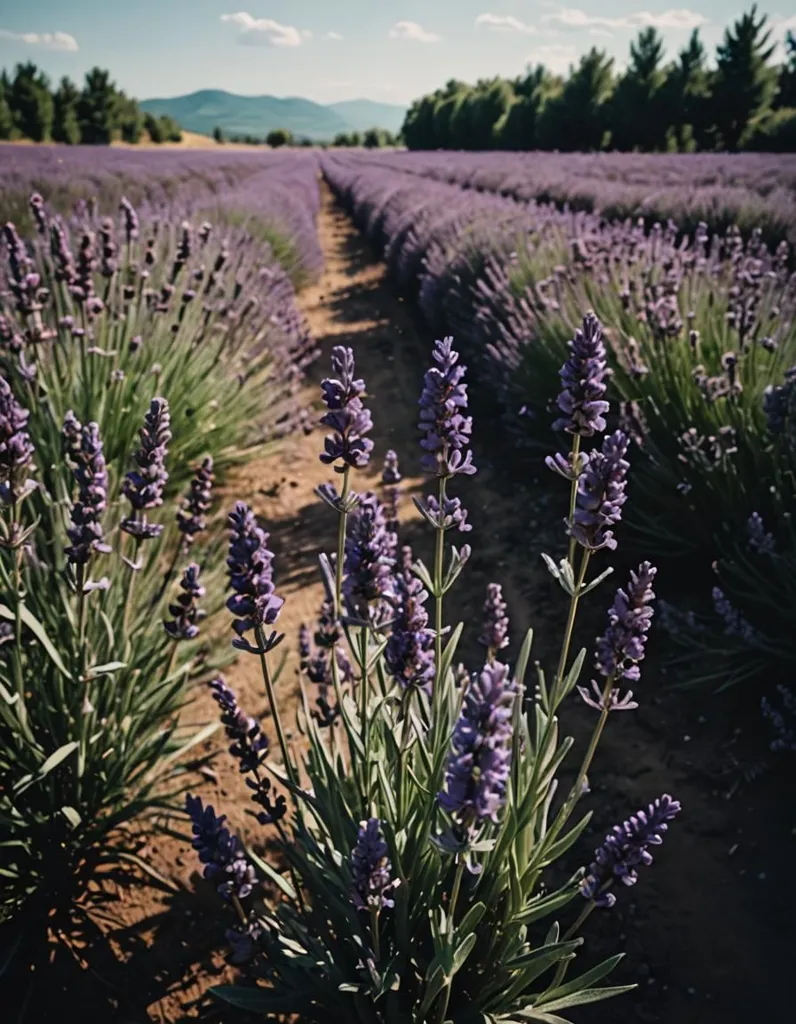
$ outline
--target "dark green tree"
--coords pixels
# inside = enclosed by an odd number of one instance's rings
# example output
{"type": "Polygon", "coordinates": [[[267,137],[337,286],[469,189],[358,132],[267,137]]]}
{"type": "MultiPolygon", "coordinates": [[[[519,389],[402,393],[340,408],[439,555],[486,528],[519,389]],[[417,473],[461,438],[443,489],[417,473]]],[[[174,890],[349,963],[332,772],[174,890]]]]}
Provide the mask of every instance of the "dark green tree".
{"type": "Polygon", "coordinates": [[[45,142],[51,140],[54,112],[53,98],[50,91],[48,78],[31,62],[17,65],[8,95],[8,101],[17,130],[23,136],[38,142],[45,142]]]}
{"type": "Polygon", "coordinates": [[[8,101],[10,85],[4,71],[0,77],[0,140],[8,140],[15,137],[16,132],[13,115],[8,101]]]}
{"type": "Polygon", "coordinates": [[[578,67],[571,72],[560,95],[552,99],[545,105],[538,123],[538,148],[568,151],[582,151],[599,150],[605,146],[609,137],[609,106],[613,88],[613,60],[603,51],[593,48],[580,59],[578,67]]]}
{"type": "Polygon", "coordinates": [[[758,19],[756,4],[731,27],[725,30],[723,43],[717,47],[717,65],[712,88],[712,114],[720,144],[727,150],[736,151],[754,129],[754,122],[769,109],[776,89],[776,72],[768,63],[774,51],[774,44],[769,43],[771,32],[765,28],[767,19],[762,13],[758,19]]]}
{"type": "Polygon", "coordinates": [[[383,134],[381,129],[374,127],[365,131],[363,137],[363,146],[368,149],[379,148],[383,145],[383,134]]]}
{"type": "Polygon", "coordinates": [[[80,93],[76,85],[67,77],[63,77],[54,95],[54,118],[52,134],[54,141],[71,145],[78,144],[81,138],[78,116],[78,105],[80,97],[80,93]]]}
{"type": "Polygon", "coordinates": [[[514,93],[511,84],[505,79],[496,78],[490,81],[479,82],[471,100],[472,108],[470,114],[470,143],[467,148],[479,150],[487,150],[496,148],[498,139],[498,127],[507,114],[514,100],[514,93]]]}
{"type": "Polygon", "coordinates": [[[284,129],[275,129],[268,133],[265,141],[267,145],[273,148],[281,147],[292,143],[292,134],[288,131],[284,129]]]}
{"type": "Polygon", "coordinates": [[[711,144],[710,131],[711,104],[710,77],[706,67],[706,53],[698,32],[695,28],[686,46],[679,52],[677,62],[669,67],[663,91],[663,119],[668,127],[672,147],[680,151],[688,151],[707,148],[711,144]]]}
{"type": "Polygon", "coordinates": [[[785,107],[796,108],[796,37],[792,31],[787,31],[785,42],[786,58],[780,69],[776,102],[776,107],[785,107]]]}
{"type": "Polygon", "coordinates": [[[116,110],[114,116],[114,122],[122,140],[128,143],[136,144],[140,142],[144,133],[144,116],[136,100],[129,97],[119,91],[116,95],[116,110]]]}
{"type": "Polygon", "coordinates": [[[221,127],[217,125],[213,131],[213,137],[216,143],[220,144],[224,144],[224,135],[223,131],[221,127]]]}
{"type": "Polygon", "coordinates": [[[653,26],[640,31],[636,40],[631,43],[629,66],[618,82],[611,104],[611,143],[614,148],[628,151],[636,149],[648,151],[665,149],[667,125],[663,116],[662,91],[665,81],[665,75],[662,66],[664,50],[663,40],[653,26]]]}
{"type": "Polygon", "coordinates": [[[515,97],[511,105],[501,120],[495,127],[496,140],[499,147],[512,150],[529,150],[538,148],[537,131],[537,124],[542,108],[547,101],[560,93],[562,86],[561,80],[551,75],[543,66],[529,69],[525,77],[516,79],[512,84],[515,97]]]}
{"type": "Polygon", "coordinates": [[[403,124],[402,133],[409,149],[423,150],[436,148],[434,129],[434,114],[438,99],[435,95],[431,94],[422,97],[410,106],[403,124]]]}
{"type": "Polygon", "coordinates": [[[117,91],[108,71],[95,67],[86,74],[85,83],[78,106],[78,113],[82,142],[90,144],[108,144],[112,141],[118,125],[118,114],[117,91]]]}

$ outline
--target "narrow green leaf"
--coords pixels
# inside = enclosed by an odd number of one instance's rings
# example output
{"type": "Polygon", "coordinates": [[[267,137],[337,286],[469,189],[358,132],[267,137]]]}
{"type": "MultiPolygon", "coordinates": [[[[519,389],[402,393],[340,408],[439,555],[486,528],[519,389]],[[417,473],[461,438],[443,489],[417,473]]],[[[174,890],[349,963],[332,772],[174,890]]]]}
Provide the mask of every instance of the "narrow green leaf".
{"type": "Polygon", "coordinates": [[[545,854],[540,863],[542,867],[554,862],[570,848],[579,837],[586,827],[591,819],[593,812],[590,811],[564,836],[555,842],[545,854]]]}
{"type": "Polygon", "coordinates": [[[301,1008],[295,1005],[295,997],[276,996],[272,990],[264,988],[249,988],[231,985],[214,986],[210,990],[212,995],[237,1008],[256,1013],[284,1013],[288,1014],[298,1012],[301,1008]]]}
{"type": "Polygon", "coordinates": [[[534,634],[532,629],[528,629],[525,635],[522,646],[517,659],[515,667],[515,678],[520,685],[524,685],[524,680],[531,652],[534,634]]]}
{"type": "Polygon", "coordinates": [[[441,670],[440,679],[445,679],[452,663],[463,629],[463,623],[460,622],[454,630],[443,652],[441,666],[441,670]]]}
{"type": "MultiPolygon", "coordinates": [[[[625,954],[618,954],[609,958],[567,983],[558,987],[550,993],[550,997],[557,1001],[562,998],[578,992],[601,980],[613,970],[623,958],[625,954]]],[[[545,1001],[543,996],[538,1002],[541,1006],[545,1001]]]]}
{"type": "Polygon", "coordinates": [[[127,663],[119,661],[113,661],[104,664],[90,667],[87,672],[87,678],[95,678],[102,675],[108,675],[127,667],[127,663]]]}
{"type": "Polygon", "coordinates": [[[460,938],[464,937],[475,929],[482,918],[486,910],[486,905],[482,902],[478,902],[471,906],[459,924],[456,930],[456,934],[460,938]]]}
{"type": "Polygon", "coordinates": [[[634,990],[638,985],[629,985],[608,987],[597,989],[587,989],[544,1004],[544,1008],[550,1010],[556,1010],[605,1000],[634,990]]]}
{"type": "Polygon", "coordinates": [[[80,826],[82,819],[79,813],[71,806],[62,806],[61,811],[64,815],[74,830],[80,826]]]}
{"type": "Polygon", "coordinates": [[[460,970],[475,945],[477,938],[476,932],[471,932],[458,947],[454,952],[452,970],[451,974],[454,975],[460,970]]]}
{"type": "Polygon", "coordinates": [[[254,863],[263,873],[272,882],[292,901],[296,901],[297,897],[297,893],[291,884],[281,875],[251,849],[247,848],[246,853],[254,863]]]}
{"type": "Polygon", "coordinates": [[[72,741],[60,747],[48,757],[38,770],[37,774],[37,778],[43,778],[48,774],[69,756],[73,752],[77,749],[79,745],[77,741],[72,741]]]}
{"type": "MultiPolygon", "coordinates": [[[[50,640],[43,626],[23,602],[20,606],[20,616],[22,621],[41,643],[49,657],[64,676],[71,679],[71,675],[64,665],[59,653],[50,640]]],[[[0,604],[0,617],[15,622],[15,614],[4,604],[0,604]]]]}

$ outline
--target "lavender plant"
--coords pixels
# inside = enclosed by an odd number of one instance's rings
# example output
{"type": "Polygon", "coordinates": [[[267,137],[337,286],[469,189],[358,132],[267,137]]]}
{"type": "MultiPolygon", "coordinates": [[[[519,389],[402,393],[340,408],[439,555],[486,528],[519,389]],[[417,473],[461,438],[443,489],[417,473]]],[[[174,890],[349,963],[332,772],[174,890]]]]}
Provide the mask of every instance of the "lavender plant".
{"type": "MultiPolygon", "coordinates": [[[[417,504],[437,537],[433,566],[383,553],[387,546],[375,499],[350,490],[349,478],[366,454],[359,443],[371,423],[361,403],[365,385],[354,377],[353,353],[334,352],[335,377],[323,383],[333,431],[322,458],[343,471],[343,493],[326,486],[319,493],[339,518],[338,560],[320,554],[326,601],[316,640],[325,654],[320,672],[336,714],[329,721],[313,711],[305,683],[298,724],[306,739],[306,754],[288,747],[269,676],[268,649],[274,642],[255,633],[283,765],[255,756],[284,794],[284,813],[275,824],[279,860],[267,861],[234,843],[215,812],[188,798],[200,856],[212,881],[232,875],[236,925],[229,933],[235,963],[246,960],[251,977],[264,983],[214,989],[223,1000],[261,1016],[293,1015],[309,1024],[334,1019],[368,1022],[564,1021],[567,1009],[624,993],[633,985],[602,986],[621,953],[569,977],[583,950],[582,926],[592,912],[606,913],[616,898],[616,883],[633,884],[681,807],[666,794],[613,830],[591,860],[579,867],[575,846],[593,815],[582,810],[601,737],[614,711],[634,708],[625,684],[637,686],[652,614],[654,568],[644,562],[614,598],[606,631],[595,643],[595,669],[602,682],[579,692],[595,714],[594,729],[572,786],[559,792],[558,772],[574,741],[559,732],[567,704],[576,697],[587,650],[570,653],[578,605],[612,570],[591,567],[616,547],[624,500],[628,439],[618,431],[599,442],[598,414],[577,420],[572,449],[552,463],[570,483],[569,554],[547,565],[570,604],[559,659],[550,676],[540,668],[534,689],[525,684],[533,634],[527,633],[513,668],[499,659],[509,627],[498,585],[489,589],[484,633],[485,663],[463,677],[453,668],[462,626],[449,631],[444,616],[446,595],[466,565],[466,552],[448,548],[448,533],[468,526],[458,498],[447,493],[457,474],[474,472],[464,371],[450,338],[437,343],[420,402],[424,467],[438,482],[437,494],[417,504]],[[250,865],[272,893],[263,903],[253,891],[250,865]],[[350,672],[343,672],[336,654],[345,645],[350,672]],[[373,615],[385,601],[395,610],[390,618],[373,615]],[[429,596],[434,602],[434,626],[423,609],[429,596]]],[[[249,771],[244,737],[261,735],[221,684],[214,684],[242,771],[249,771]]],[[[599,396],[600,360],[589,359],[581,376],[564,375],[565,389],[599,396]]],[[[317,656],[306,626],[299,637],[304,674],[311,682],[317,656]]]]}

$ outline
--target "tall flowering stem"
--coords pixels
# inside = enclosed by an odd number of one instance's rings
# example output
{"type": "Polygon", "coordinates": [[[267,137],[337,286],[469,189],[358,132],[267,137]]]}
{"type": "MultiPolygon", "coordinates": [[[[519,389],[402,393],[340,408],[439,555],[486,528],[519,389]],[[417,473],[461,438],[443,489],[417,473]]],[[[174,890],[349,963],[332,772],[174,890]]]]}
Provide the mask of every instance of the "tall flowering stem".
{"type": "Polygon", "coordinates": [[[454,350],[452,336],[435,342],[432,355],[435,365],[426,371],[419,403],[420,409],[419,426],[423,434],[420,444],[425,451],[421,462],[422,469],[438,479],[438,496],[427,500],[427,509],[435,520],[436,536],[434,571],[436,676],[433,698],[437,721],[441,689],[444,580],[444,546],[446,530],[455,524],[465,530],[466,513],[461,509],[459,500],[447,497],[447,481],[457,474],[471,475],[477,472],[468,446],[472,430],[472,418],[464,415],[468,402],[466,385],[463,380],[467,368],[459,362],[459,354],[454,350]]]}

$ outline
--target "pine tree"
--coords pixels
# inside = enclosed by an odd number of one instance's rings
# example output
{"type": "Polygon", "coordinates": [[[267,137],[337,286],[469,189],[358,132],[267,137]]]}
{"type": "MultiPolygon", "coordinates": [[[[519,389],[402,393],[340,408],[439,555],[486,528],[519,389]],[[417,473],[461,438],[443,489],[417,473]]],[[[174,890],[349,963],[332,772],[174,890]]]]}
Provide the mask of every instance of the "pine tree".
{"type": "Polygon", "coordinates": [[[602,149],[608,140],[610,103],[613,87],[613,60],[603,51],[593,48],[580,59],[578,67],[571,72],[560,95],[547,103],[539,120],[538,137],[540,148],[568,151],[590,151],[602,149]]]}
{"type": "Polygon", "coordinates": [[[60,83],[58,89],[54,95],[54,108],[53,139],[58,142],[69,144],[78,144],[80,140],[80,128],[78,118],[78,104],[80,97],[80,93],[76,86],[68,77],[63,77],[60,83]]]}
{"type": "Polygon", "coordinates": [[[14,120],[8,100],[8,96],[10,88],[6,74],[4,71],[0,77],[0,140],[8,140],[14,138],[15,132],[14,120]]]}
{"type": "Polygon", "coordinates": [[[49,90],[49,79],[31,62],[17,65],[14,78],[8,96],[8,100],[17,130],[23,136],[37,142],[45,142],[51,140],[54,112],[53,98],[49,90]]]}
{"type": "Polygon", "coordinates": [[[723,43],[717,47],[717,64],[712,93],[713,118],[722,146],[732,152],[737,149],[754,128],[754,121],[769,109],[776,87],[776,73],[768,63],[775,49],[774,44],[769,44],[771,32],[766,29],[766,16],[762,14],[758,19],[756,3],[749,13],[745,14],[730,28],[725,31],[723,43]]]}
{"type": "Polygon", "coordinates": [[[664,52],[662,38],[653,26],[639,32],[637,39],[631,43],[629,67],[619,82],[613,98],[611,111],[612,145],[620,150],[634,150],[651,151],[664,149],[667,127],[662,118],[662,88],[666,78],[661,66],[664,52]]]}
{"type": "Polygon", "coordinates": [[[82,141],[89,144],[110,144],[117,128],[117,91],[108,71],[95,67],[86,74],[85,84],[79,100],[78,111],[82,141]]]}

